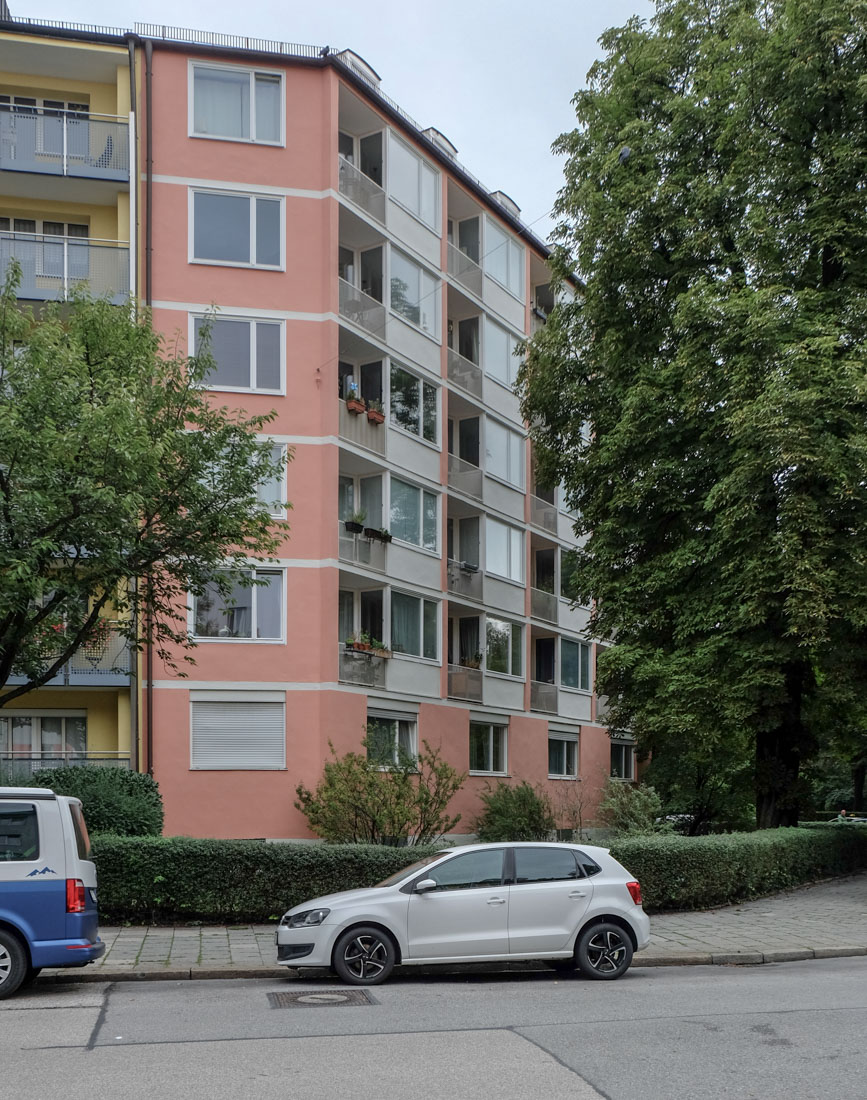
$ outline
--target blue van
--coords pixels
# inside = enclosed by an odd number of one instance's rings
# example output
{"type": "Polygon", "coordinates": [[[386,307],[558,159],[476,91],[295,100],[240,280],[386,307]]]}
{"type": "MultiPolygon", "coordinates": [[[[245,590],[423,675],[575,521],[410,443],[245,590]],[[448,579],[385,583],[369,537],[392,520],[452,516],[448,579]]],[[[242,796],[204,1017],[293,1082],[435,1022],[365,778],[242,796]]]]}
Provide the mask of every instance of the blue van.
{"type": "Polygon", "coordinates": [[[82,967],[104,955],[105,946],[98,936],[96,868],[89,858],[90,844],[80,801],[46,789],[0,787],[0,1000],[33,981],[43,967],[82,967]]]}

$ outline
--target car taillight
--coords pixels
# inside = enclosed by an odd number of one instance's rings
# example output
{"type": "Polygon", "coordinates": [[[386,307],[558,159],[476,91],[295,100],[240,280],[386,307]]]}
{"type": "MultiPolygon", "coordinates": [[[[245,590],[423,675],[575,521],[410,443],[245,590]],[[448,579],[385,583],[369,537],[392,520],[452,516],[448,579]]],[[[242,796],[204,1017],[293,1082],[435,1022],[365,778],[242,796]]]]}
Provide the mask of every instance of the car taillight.
{"type": "Polygon", "coordinates": [[[640,905],[642,902],[641,889],[639,881],[631,881],[626,883],[626,886],[631,896],[633,901],[636,905],[640,905]]]}
{"type": "Polygon", "coordinates": [[[83,882],[77,879],[66,879],[66,912],[73,913],[84,912],[86,905],[86,901],[85,888],[83,882]]]}

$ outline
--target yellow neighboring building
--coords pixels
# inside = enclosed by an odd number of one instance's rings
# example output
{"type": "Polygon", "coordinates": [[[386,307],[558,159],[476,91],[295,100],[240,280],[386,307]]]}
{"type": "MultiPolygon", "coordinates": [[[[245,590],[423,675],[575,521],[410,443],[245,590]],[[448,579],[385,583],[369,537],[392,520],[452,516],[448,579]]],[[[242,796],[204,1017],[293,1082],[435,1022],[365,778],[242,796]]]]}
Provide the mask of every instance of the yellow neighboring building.
{"type": "MultiPolygon", "coordinates": [[[[41,302],[66,298],[77,283],[86,281],[91,291],[123,301],[134,287],[134,195],[131,214],[130,169],[135,157],[128,42],[122,35],[5,25],[0,28],[0,268],[4,273],[11,258],[17,259],[22,270],[19,298],[38,309],[41,302]]],[[[116,631],[108,629],[95,645],[83,648],[50,684],[0,709],[0,764],[27,771],[67,760],[137,766],[136,657],[116,631]]]]}

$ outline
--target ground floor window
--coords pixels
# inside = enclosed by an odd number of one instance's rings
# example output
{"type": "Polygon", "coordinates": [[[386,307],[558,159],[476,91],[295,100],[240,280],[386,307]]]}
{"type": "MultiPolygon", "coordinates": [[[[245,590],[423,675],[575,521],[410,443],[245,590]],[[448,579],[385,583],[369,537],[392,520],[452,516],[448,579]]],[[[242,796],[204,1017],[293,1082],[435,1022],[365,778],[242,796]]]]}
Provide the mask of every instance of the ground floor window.
{"type": "Polygon", "coordinates": [[[417,759],[417,728],[415,719],[377,714],[368,714],[367,729],[367,755],[370,762],[382,767],[408,763],[417,759]]]}
{"type": "Polygon", "coordinates": [[[86,711],[51,711],[39,712],[27,710],[15,711],[4,710],[0,717],[0,759],[13,768],[20,766],[22,770],[48,766],[54,763],[73,762],[84,762],[87,751],[87,724],[86,711]]]}
{"type": "Polygon", "coordinates": [[[278,770],[286,767],[286,741],[285,698],[227,699],[208,698],[191,700],[191,769],[196,770],[278,770]]]}
{"type": "Polygon", "coordinates": [[[564,778],[573,779],[578,777],[578,748],[577,735],[561,733],[550,732],[548,742],[548,772],[550,778],[564,778]]]}
{"type": "Polygon", "coordinates": [[[634,779],[634,747],[631,742],[617,741],[612,741],[611,745],[610,766],[610,777],[628,780],[634,779]]]}
{"type": "Polygon", "coordinates": [[[507,758],[507,726],[478,722],[470,722],[470,771],[498,774],[505,774],[507,758]]]}

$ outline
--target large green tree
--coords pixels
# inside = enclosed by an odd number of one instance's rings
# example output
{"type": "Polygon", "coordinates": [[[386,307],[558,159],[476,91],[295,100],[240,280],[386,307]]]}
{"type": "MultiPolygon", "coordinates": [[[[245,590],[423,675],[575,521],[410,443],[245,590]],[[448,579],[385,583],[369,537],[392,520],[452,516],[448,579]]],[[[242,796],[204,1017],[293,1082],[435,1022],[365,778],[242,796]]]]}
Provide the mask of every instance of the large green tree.
{"type": "Polygon", "coordinates": [[[557,271],[582,277],[581,293],[560,305],[531,345],[519,385],[544,477],[563,480],[586,540],[577,556],[574,581],[584,600],[596,599],[592,629],[612,644],[599,663],[599,690],[611,698],[612,725],[635,732],[641,751],[711,765],[718,753],[731,767],[733,747],[754,757],[757,820],[766,827],[796,820],[801,765],[815,750],[833,694],[862,681],[867,646],[867,5],[861,0],[658,0],[655,18],[610,30],[600,39],[605,53],[573,100],[579,125],[556,143],[567,159],[559,212],[557,271]]]}
{"type": "Polygon", "coordinates": [[[140,644],[144,630],[162,656],[171,661],[175,646],[191,648],[186,612],[188,593],[202,594],[214,580],[228,595],[234,574],[253,584],[247,562],[274,554],[285,534],[287,524],[275,521],[257,490],[278,474],[270,444],[260,439],[271,418],[218,407],[203,387],[213,362],[206,349],[194,358],[180,355],[153,331],[148,316],[83,296],[62,305],[48,305],[37,319],[16,301],[17,270],[12,265],[0,299],[0,707],[48,682],[81,646],[101,638],[101,620],[109,614],[133,645],[140,644]]]}

